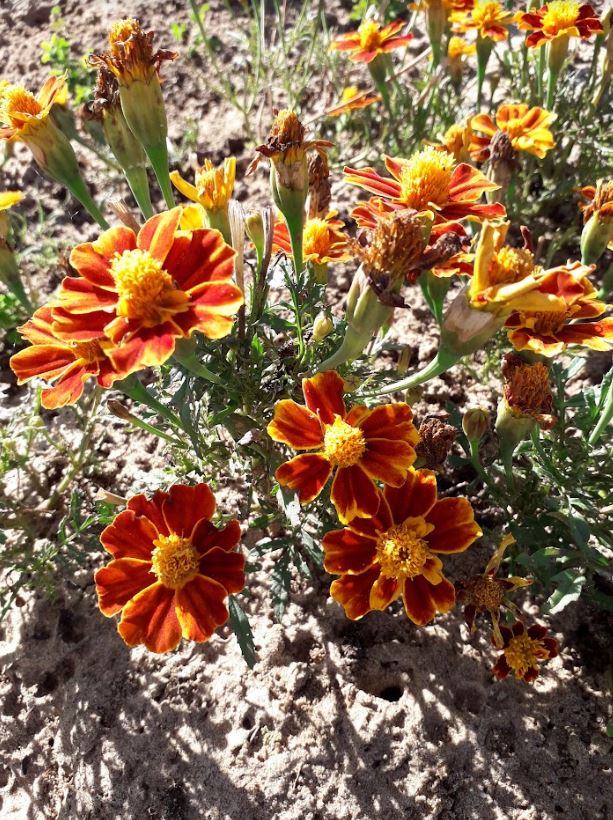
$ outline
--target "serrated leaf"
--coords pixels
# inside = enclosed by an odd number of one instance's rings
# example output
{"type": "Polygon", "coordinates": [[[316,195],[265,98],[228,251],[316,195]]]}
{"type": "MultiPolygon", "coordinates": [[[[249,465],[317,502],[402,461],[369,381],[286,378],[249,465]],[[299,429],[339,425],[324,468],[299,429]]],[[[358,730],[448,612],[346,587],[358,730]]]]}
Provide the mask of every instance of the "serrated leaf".
{"type": "Polygon", "coordinates": [[[234,596],[229,596],[228,603],[230,624],[241,650],[244,659],[250,669],[254,667],[256,660],[256,652],[252,632],[248,618],[246,614],[239,604],[234,596]]]}

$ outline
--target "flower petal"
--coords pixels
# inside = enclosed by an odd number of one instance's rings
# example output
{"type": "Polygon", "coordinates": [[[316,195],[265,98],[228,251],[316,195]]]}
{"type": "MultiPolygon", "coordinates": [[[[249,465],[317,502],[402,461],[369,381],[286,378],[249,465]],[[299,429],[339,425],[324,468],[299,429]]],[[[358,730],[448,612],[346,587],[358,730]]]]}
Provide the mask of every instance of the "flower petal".
{"type": "Polygon", "coordinates": [[[434,525],[435,529],[427,535],[425,539],[433,552],[444,553],[455,553],[464,551],[478,538],[482,535],[482,531],[474,519],[474,511],[468,499],[461,497],[440,499],[426,515],[426,521],[434,525]]]}
{"type": "Polygon", "coordinates": [[[373,584],[379,576],[379,568],[374,568],[357,575],[345,575],[333,582],[330,588],[330,594],[333,599],[343,606],[347,617],[353,620],[359,619],[371,610],[370,603],[370,592],[373,584]]]}
{"type": "Polygon", "coordinates": [[[365,537],[354,532],[347,527],[340,530],[328,531],[323,538],[324,558],[324,567],[330,574],[359,574],[372,566],[376,558],[376,542],[371,538],[365,537]]]}
{"type": "Polygon", "coordinates": [[[310,449],[322,446],[323,442],[322,426],[317,416],[307,408],[291,400],[280,400],[275,406],[273,419],[267,427],[268,435],[275,441],[284,443],[295,449],[310,449]]]}
{"type": "Polygon", "coordinates": [[[112,523],[104,529],[100,536],[100,540],[105,549],[115,558],[132,558],[149,561],[154,548],[153,541],[159,534],[153,523],[146,517],[139,515],[132,509],[126,509],[118,514],[112,523]]]}
{"type": "Polygon", "coordinates": [[[218,547],[215,547],[207,552],[200,561],[200,574],[215,581],[224,587],[228,593],[239,593],[245,586],[245,556],[237,552],[229,552],[218,547]]]}
{"type": "Polygon", "coordinates": [[[127,503],[127,509],[132,511],[138,516],[144,516],[155,528],[160,535],[168,535],[169,531],[162,513],[162,505],[168,496],[166,492],[158,490],[153,493],[151,500],[143,494],[139,494],[130,498],[127,503]]]}
{"type": "Polygon", "coordinates": [[[123,608],[125,604],[140,592],[156,582],[156,577],[151,571],[151,562],[138,560],[133,558],[122,558],[112,561],[95,573],[96,590],[100,610],[107,617],[113,616],[123,608]]]}
{"type": "Polygon", "coordinates": [[[195,230],[189,235],[176,236],[165,260],[164,267],[181,290],[189,292],[193,290],[197,292],[198,286],[215,281],[221,282],[230,280],[233,275],[233,268],[236,251],[224,242],[220,231],[208,229],[195,230]]]}
{"type": "Polygon", "coordinates": [[[216,629],[227,621],[229,616],[227,608],[224,601],[227,596],[226,590],[222,585],[211,579],[198,575],[181,589],[176,591],[176,615],[184,638],[198,642],[202,642],[208,640],[216,629]]]}
{"type": "Polygon", "coordinates": [[[216,506],[215,497],[207,484],[201,483],[194,486],[178,484],[171,486],[168,492],[168,496],[162,505],[162,512],[169,531],[187,538],[191,537],[197,523],[202,519],[210,520],[215,512],[216,506]]]}
{"type": "Polygon", "coordinates": [[[174,237],[180,221],[182,211],[182,207],[176,207],[168,211],[163,212],[152,217],[142,227],[137,238],[137,247],[142,250],[146,250],[163,264],[174,242],[174,237]]]}
{"type": "Polygon", "coordinates": [[[175,592],[156,582],[136,595],[124,606],[121,619],[118,626],[119,633],[127,644],[132,647],[143,644],[152,652],[161,653],[176,649],[181,639],[181,628],[175,610],[175,592]]]}
{"type": "Polygon", "coordinates": [[[318,415],[324,424],[333,424],[336,415],[345,418],[346,408],[343,400],[344,386],[343,379],[334,371],[326,371],[308,379],[303,379],[302,386],[306,404],[309,410],[318,415]]]}
{"type": "Polygon", "coordinates": [[[381,480],[386,485],[398,486],[402,485],[406,478],[409,469],[416,459],[415,449],[407,442],[402,440],[394,441],[382,438],[368,438],[365,451],[360,459],[360,466],[372,480],[381,480]]]}
{"type": "Polygon", "coordinates": [[[384,404],[375,408],[367,415],[362,417],[358,425],[363,432],[366,438],[391,439],[395,441],[400,440],[415,444],[419,441],[419,435],[413,423],[413,414],[411,408],[404,401],[392,404],[384,404]]]}
{"type": "Polygon", "coordinates": [[[411,469],[404,484],[396,488],[386,487],[384,491],[384,497],[390,508],[394,523],[401,524],[410,517],[425,516],[435,505],[437,498],[437,486],[435,473],[429,470],[422,469],[418,470],[411,469]]]}
{"type": "Polygon", "coordinates": [[[78,273],[92,284],[105,289],[115,290],[115,283],[110,271],[111,262],[116,252],[120,254],[136,247],[136,238],[133,231],[123,225],[106,230],[96,241],[77,245],[70,254],[70,264],[78,273]]]}
{"type": "Polygon", "coordinates": [[[203,518],[196,526],[192,534],[192,543],[199,553],[204,556],[208,551],[216,547],[226,551],[232,550],[239,542],[241,538],[241,530],[240,523],[236,520],[232,520],[223,528],[219,528],[209,521],[203,518]]]}
{"type": "Polygon", "coordinates": [[[338,468],[331,487],[331,498],[341,522],[346,524],[356,517],[362,517],[369,518],[377,514],[379,506],[379,494],[376,486],[359,465],[345,468],[338,468]]]}
{"type": "Polygon", "coordinates": [[[280,484],[298,492],[300,503],[305,504],[317,497],[326,483],[332,471],[331,464],[320,454],[302,454],[281,465],[276,471],[275,476],[280,484]]]}
{"type": "Polygon", "coordinates": [[[453,586],[444,576],[439,584],[433,585],[423,576],[418,576],[412,579],[405,579],[403,595],[405,610],[409,618],[418,625],[424,625],[430,622],[437,612],[448,612],[455,604],[455,591],[453,586]]]}
{"type": "Polygon", "coordinates": [[[371,588],[369,603],[372,610],[384,611],[392,601],[396,599],[400,593],[401,587],[400,582],[395,578],[387,578],[380,575],[371,588]]]}

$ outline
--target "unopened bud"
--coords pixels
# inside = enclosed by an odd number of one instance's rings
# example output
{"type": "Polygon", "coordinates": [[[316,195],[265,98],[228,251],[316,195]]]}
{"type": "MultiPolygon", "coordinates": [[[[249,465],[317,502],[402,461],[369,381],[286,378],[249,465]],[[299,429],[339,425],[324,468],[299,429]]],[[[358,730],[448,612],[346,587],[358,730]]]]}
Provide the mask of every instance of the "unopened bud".
{"type": "Polygon", "coordinates": [[[462,427],[465,434],[469,440],[478,441],[485,435],[489,428],[489,414],[482,408],[471,408],[465,412],[462,421],[462,427]]]}
{"type": "Polygon", "coordinates": [[[333,330],[333,323],[331,319],[325,312],[321,311],[315,318],[313,325],[313,333],[312,337],[315,342],[320,342],[333,330]]]}

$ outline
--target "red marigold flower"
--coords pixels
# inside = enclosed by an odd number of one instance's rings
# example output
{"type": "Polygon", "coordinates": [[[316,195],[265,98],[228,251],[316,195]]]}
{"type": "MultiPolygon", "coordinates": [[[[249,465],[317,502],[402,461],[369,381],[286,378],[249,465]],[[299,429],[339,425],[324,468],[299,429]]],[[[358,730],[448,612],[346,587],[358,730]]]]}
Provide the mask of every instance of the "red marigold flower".
{"type": "Polygon", "coordinates": [[[583,39],[588,39],[594,34],[603,32],[603,27],[591,5],[587,4],[582,5],[574,0],[553,0],[553,1],[529,12],[519,12],[515,19],[521,29],[533,31],[526,37],[526,47],[539,47],[546,43],[559,37],[579,37],[583,39]]]}
{"type": "Polygon", "coordinates": [[[280,484],[298,492],[300,503],[305,504],[318,497],[332,472],[337,469],[331,488],[331,497],[340,519],[345,523],[356,517],[368,517],[376,514],[379,503],[378,492],[374,482],[378,480],[396,487],[403,483],[416,456],[414,448],[419,439],[410,407],[406,403],[384,404],[371,410],[359,404],[347,411],[343,399],[344,386],[342,378],[335,371],[327,371],[302,381],[306,408],[292,400],[282,400],[276,404],[274,417],[267,429],[272,439],[298,450],[315,450],[319,452],[299,455],[279,467],[275,475],[280,484]]]}
{"type": "Polygon", "coordinates": [[[596,299],[596,292],[588,278],[594,267],[575,262],[543,273],[541,283],[534,294],[556,300],[556,308],[548,311],[530,310],[515,311],[506,319],[505,327],[509,329],[508,337],[517,351],[528,350],[550,357],[561,354],[571,345],[585,346],[597,350],[608,350],[613,339],[613,317],[602,318],[595,322],[577,322],[578,319],[594,318],[602,315],[607,308],[606,304],[596,299]]]}
{"type": "Polygon", "coordinates": [[[216,629],[228,620],[228,611],[224,602],[229,594],[240,592],[245,584],[244,566],[246,558],[233,550],[240,540],[240,524],[233,519],[221,530],[211,523],[216,504],[214,495],[206,484],[191,486],[176,484],[168,492],[156,491],[150,501],[143,494],[130,498],[126,507],[103,532],[100,541],[114,559],[96,572],[95,579],[100,610],[107,618],[122,612],[117,631],[130,647],[143,644],[151,651],[160,653],[175,649],[182,638],[199,642],[207,641],[216,629]]]}
{"type": "MultiPolygon", "coordinates": [[[[501,203],[479,203],[484,192],[495,190],[499,187],[479,171],[466,163],[456,164],[453,156],[428,145],[409,159],[385,157],[385,165],[392,178],[380,176],[371,166],[361,169],[344,168],[347,181],[375,194],[382,195],[385,205],[391,205],[392,209],[410,208],[420,212],[433,210],[437,222],[466,218],[478,219],[503,216],[507,213],[501,203]]],[[[376,197],[368,205],[376,211],[382,209],[376,197]]],[[[359,221],[360,211],[351,214],[359,221]]]]}
{"type": "Polygon", "coordinates": [[[218,231],[208,229],[178,231],[182,210],[178,207],[150,218],[137,235],[127,227],[115,227],[102,234],[98,240],[74,247],[69,260],[81,276],[64,278],[57,300],[53,304],[54,334],[60,339],[85,341],[100,338],[99,317],[105,315],[104,334],[113,342],[107,354],[122,377],[145,367],[161,365],[174,353],[176,339],[187,338],[197,330],[213,340],[228,335],[243,298],[241,290],[231,283],[235,251],[226,244],[218,231]]]}
{"type": "MultiPolygon", "coordinates": [[[[41,397],[43,406],[49,410],[76,403],[82,394],[85,382],[94,377],[100,386],[107,388],[120,376],[115,370],[105,351],[106,342],[94,339],[85,341],[62,341],[54,336],[52,313],[50,307],[42,307],[35,312],[31,319],[17,330],[32,344],[10,358],[10,365],[20,385],[36,377],[54,382],[54,386],[43,389],[41,397]]],[[[96,328],[102,337],[104,320],[98,316],[93,319],[92,330],[96,328]]]]}
{"type": "Polygon", "coordinates": [[[443,574],[443,565],[439,555],[463,552],[482,534],[474,519],[474,512],[468,500],[462,497],[437,500],[436,476],[432,471],[411,469],[403,485],[377,490],[379,505],[376,515],[368,519],[354,518],[345,529],[328,532],[323,539],[325,570],[340,577],[331,584],[330,595],[343,606],[349,619],[359,619],[371,610],[384,610],[393,601],[402,596],[406,613],[415,624],[424,625],[430,622],[437,612],[447,612],[455,605],[455,587],[443,574]]]}
{"type": "Polygon", "coordinates": [[[336,40],[331,43],[331,49],[349,52],[349,60],[368,63],[372,62],[378,55],[388,53],[409,43],[413,39],[413,34],[397,35],[404,25],[403,21],[395,21],[383,27],[377,22],[373,20],[364,20],[360,25],[357,31],[343,34],[336,40]]]}
{"type": "Polygon", "coordinates": [[[517,621],[511,628],[504,626],[500,627],[503,643],[503,651],[493,669],[496,679],[504,679],[512,671],[516,678],[532,683],[539,675],[539,663],[557,656],[558,652],[557,642],[553,638],[546,637],[548,631],[545,627],[535,624],[527,630],[523,622],[517,621]]]}

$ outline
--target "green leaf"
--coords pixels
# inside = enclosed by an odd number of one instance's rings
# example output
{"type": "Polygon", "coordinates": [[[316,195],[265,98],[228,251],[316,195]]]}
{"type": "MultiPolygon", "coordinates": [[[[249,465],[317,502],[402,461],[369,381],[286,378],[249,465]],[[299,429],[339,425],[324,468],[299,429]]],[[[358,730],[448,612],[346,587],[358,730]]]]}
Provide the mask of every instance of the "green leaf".
{"type": "Polygon", "coordinates": [[[583,586],[587,578],[577,569],[568,569],[559,573],[552,578],[552,581],[558,581],[558,586],[543,607],[543,611],[549,614],[555,614],[563,610],[566,606],[575,601],[580,597],[583,586]]]}
{"type": "Polygon", "coordinates": [[[228,603],[229,607],[230,625],[236,637],[245,661],[251,670],[254,667],[256,659],[256,652],[251,628],[246,614],[243,609],[239,605],[235,596],[229,596],[228,603]]]}

